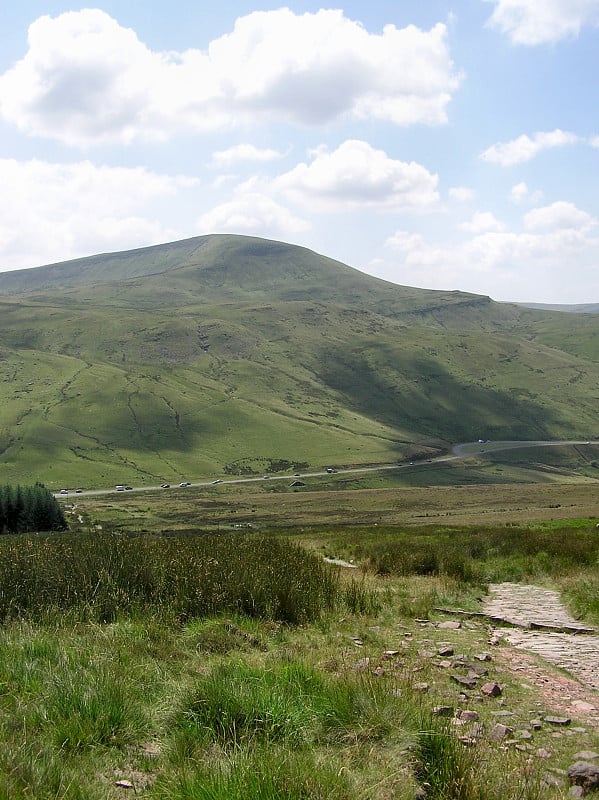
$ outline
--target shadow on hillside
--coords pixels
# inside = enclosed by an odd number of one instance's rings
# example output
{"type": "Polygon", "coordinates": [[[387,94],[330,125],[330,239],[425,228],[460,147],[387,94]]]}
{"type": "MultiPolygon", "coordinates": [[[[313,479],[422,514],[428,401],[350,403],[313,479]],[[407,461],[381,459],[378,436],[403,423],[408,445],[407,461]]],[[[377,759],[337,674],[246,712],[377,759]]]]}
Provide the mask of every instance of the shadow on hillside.
{"type": "MultiPolygon", "coordinates": [[[[321,378],[326,385],[345,397],[349,406],[358,412],[393,427],[412,430],[422,436],[443,438],[452,441],[468,441],[480,438],[501,439],[553,438],[565,423],[554,411],[530,398],[518,397],[513,393],[462,381],[433,359],[407,357],[398,360],[397,353],[389,352],[384,367],[370,363],[372,352],[367,356],[361,351],[349,352],[340,348],[323,355],[321,378]]],[[[380,357],[385,348],[375,354],[380,357]]]]}

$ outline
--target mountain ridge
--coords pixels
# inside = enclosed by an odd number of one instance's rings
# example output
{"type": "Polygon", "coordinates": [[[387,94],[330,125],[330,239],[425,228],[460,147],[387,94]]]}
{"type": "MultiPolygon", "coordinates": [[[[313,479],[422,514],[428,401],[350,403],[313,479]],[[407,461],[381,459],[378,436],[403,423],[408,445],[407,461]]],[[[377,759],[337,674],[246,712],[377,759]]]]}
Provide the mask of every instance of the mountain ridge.
{"type": "Polygon", "coordinates": [[[592,438],[599,381],[599,317],[538,311],[495,302],[485,296],[395,286],[302,247],[250,237],[214,235],[128,252],[92,257],[0,277],[0,472],[9,477],[39,479],[49,486],[85,482],[87,486],[151,481],[201,475],[267,470],[273,463],[338,464],[387,463],[415,452],[432,453],[454,441],[488,438],[555,439],[592,438]]]}

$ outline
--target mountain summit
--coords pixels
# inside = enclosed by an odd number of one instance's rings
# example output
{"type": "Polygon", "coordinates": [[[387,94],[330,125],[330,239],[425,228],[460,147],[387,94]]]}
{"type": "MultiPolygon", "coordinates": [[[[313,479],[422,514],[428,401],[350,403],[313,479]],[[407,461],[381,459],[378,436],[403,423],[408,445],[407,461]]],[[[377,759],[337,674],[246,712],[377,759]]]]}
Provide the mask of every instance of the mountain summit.
{"type": "Polygon", "coordinates": [[[0,377],[1,383],[0,466],[11,479],[41,479],[50,486],[69,482],[90,485],[173,480],[173,476],[258,472],[277,464],[377,463],[443,447],[452,441],[486,438],[585,438],[596,417],[596,388],[599,383],[598,316],[535,311],[460,292],[442,292],[395,286],[301,247],[252,237],[212,235],[120,253],[100,255],[33,269],[0,274],[0,377]]]}

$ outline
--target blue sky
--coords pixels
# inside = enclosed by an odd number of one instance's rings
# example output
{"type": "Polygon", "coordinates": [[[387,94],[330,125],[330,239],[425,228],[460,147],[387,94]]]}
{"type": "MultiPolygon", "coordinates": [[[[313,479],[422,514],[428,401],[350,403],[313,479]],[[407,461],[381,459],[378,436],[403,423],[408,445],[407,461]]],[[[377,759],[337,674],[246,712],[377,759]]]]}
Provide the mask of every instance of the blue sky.
{"type": "Polygon", "coordinates": [[[215,232],[255,235],[301,244],[396,284],[482,293],[501,300],[571,303],[599,302],[599,0],[375,0],[334,4],[185,0],[112,0],[90,7],[24,0],[0,13],[0,272],[215,232]]]}

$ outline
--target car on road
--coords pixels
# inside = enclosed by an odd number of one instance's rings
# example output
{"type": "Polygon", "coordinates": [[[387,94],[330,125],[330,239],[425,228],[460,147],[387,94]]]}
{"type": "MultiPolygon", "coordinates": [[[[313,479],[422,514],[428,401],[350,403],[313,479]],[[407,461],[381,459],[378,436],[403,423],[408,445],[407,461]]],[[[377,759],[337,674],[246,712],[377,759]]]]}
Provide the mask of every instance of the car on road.
{"type": "Polygon", "coordinates": [[[184,481],[179,483],[179,487],[183,488],[187,487],[191,485],[191,483],[186,481],[184,481]]]}
{"type": "Polygon", "coordinates": [[[134,488],[130,486],[125,486],[125,489],[126,491],[130,491],[134,488]]]}
{"type": "Polygon", "coordinates": [[[219,484],[223,482],[222,479],[216,479],[210,482],[212,483],[210,484],[214,485],[219,484]]]}
{"type": "Polygon", "coordinates": [[[161,484],[161,488],[167,489],[165,488],[170,488],[170,484],[166,483],[162,483],[164,484],[161,484]]]}
{"type": "Polygon", "coordinates": [[[264,474],[263,479],[269,479],[270,477],[269,475],[265,475],[264,474]]]}
{"type": "Polygon", "coordinates": [[[68,489],[62,488],[59,493],[62,495],[64,495],[68,494],[68,489]]]}
{"type": "Polygon", "coordinates": [[[80,488],[75,489],[76,493],[81,493],[84,491],[80,488]]]}

